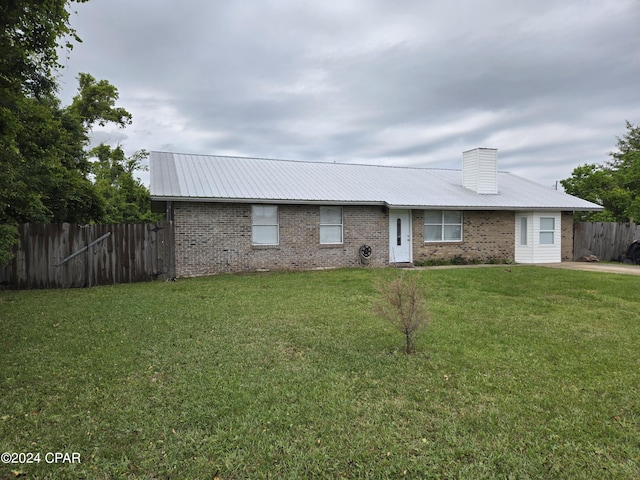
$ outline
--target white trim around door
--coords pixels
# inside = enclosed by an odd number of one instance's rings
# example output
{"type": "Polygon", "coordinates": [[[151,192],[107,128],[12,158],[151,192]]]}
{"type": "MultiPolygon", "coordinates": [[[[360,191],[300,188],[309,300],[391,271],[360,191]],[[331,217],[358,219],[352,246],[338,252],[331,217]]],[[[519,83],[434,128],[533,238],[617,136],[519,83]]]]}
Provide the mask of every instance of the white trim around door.
{"type": "Polygon", "coordinates": [[[408,263],[412,261],[412,233],[411,210],[405,209],[389,209],[389,259],[390,263],[408,263]]]}

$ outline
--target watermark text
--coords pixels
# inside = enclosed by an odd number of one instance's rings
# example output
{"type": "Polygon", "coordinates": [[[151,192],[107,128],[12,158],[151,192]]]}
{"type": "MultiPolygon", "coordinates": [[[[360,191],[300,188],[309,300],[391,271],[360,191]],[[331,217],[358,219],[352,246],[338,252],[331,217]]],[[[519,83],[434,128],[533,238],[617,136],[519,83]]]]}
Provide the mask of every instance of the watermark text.
{"type": "Polygon", "coordinates": [[[4,464],[28,464],[41,463],[43,462],[47,464],[77,464],[81,463],[81,457],[79,452],[47,452],[43,453],[39,452],[5,452],[0,455],[0,461],[4,464]]]}

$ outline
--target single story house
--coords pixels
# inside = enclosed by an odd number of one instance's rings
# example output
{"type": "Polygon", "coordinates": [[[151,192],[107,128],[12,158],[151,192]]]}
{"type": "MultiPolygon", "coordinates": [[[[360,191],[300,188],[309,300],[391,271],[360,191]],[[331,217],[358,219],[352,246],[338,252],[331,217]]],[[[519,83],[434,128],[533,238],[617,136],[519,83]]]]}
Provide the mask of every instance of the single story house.
{"type": "Polygon", "coordinates": [[[573,211],[601,211],[600,206],[497,169],[497,149],[477,148],[463,153],[462,170],[326,163],[155,152],[150,153],[151,197],[153,210],[165,212],[174,225],[176,276],[193,276],[262,270],[313,269],[362,265],[383,266],[459,256],[469,260],[507,259],[520,263],[547,263],[573,259],[573,211]]]}

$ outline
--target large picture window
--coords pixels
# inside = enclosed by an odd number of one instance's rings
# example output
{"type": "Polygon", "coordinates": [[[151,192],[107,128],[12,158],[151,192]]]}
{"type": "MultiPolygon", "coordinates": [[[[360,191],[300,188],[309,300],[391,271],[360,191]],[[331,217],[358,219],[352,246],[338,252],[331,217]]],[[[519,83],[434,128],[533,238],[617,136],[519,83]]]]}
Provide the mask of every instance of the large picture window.
{"type": "Polygon", "coordinates": [[[328,207],[320,207],[320,244],[339,244],[343,243],[343,224],[342,207],[326,206],[328,207]]]}
{"type": "Polygon", "coordinates": [[[462,211],[446,210],[426,210],[424,213],[424,238],[425,242],[447,242],[462,241],[462,211]]]}
{"type": "Polygon", "coordinates": [[[278,207],[274,205],[252,205],[252,243],[255,245],[277,245],[279,241],[278,207]]]}
{"type": "Polygon", "coordinates": [[[555,218],[551,217],[540,217],[540,245],[551,245],[555,244],[555,218]]]}

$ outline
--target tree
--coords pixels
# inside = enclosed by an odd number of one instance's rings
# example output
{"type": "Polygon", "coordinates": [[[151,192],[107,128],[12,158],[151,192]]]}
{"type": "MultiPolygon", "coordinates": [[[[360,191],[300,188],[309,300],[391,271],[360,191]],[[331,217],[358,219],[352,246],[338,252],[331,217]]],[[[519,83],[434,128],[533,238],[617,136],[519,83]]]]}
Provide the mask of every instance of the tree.
{"type": "Polygon", "coordinates": [[[94,123],[114,122],[121,126],[130,123],[131,116],[125,109],[114,106],[118,96],[117,89],[105,81],[96,82],[89,74],[79,74],[80,85],[78,94],[69,107],[61,108],[60,103],[53,93],[46,93],[36,97],[28,95],[16,100],[15,119],[11,133],[4,146],[5,153],[0,184],[0,220],[4,223],[13,224],[29,222],[63,222],[86,223],[104,221],[104,203],[91,180],[92,167],[86,149],[89,144],[89,132],[94,123]]]}
{"type": "MultiPolygon", "coordinates": [[[[58,58],[59,46],[70,51],[79,39],[69,23],[71,3],[83,3],[88,0],[8,0],[0,4],[0,123],[0,226],[0,261],[5,262],[15,240],[16,224],[27,222],[103,222],[109,219],[151,218],[148,191],[133,176],[133,171],[125,171],[116,178],[110,191],[105,182],[93,183],[94,167],[88,158],[89,135],[93,126],[112,122],[122,127],[131,124],[131,114],[117,105],[118,90],[105,80],[98,80],[86,73],[79,74],[79,90],[71,105],[62,108],[56,94],[57,86],[55,74],[62,67],[58,58]]],[[[136,168],[140,167],[139,154],[121,162],[126,168],[131,160],[136,168]]],[[[110,153],[118,164],[119,147],[110,153]]]]}
{"type": "Polygon", "coordinates": [[[39,97],[56,89],[55,72],[63,66],[57,61],[60,42],[70,51],[73,47],[73,41],[81,41],[69,24],[70,12],[66,9],[73,3],[84,3],[88,0],[10,0],[0,3],[0,88],[2,92],[3,108],[7,108],[7,92],[39,97]]]}
{"type": "Polygon", "coordinates": [[[640,221],[640,125],[635,126],[626,120],[626,132],[623,137],[617,137],[617,143],[618,151],[610,153],[612,160],[599,165],[595,164],[588,164],[580,166],[574,169],[571,177],[560,182],[567,193],[601,205],[605,208],[602,212],[588,213],[578,213],[575,218],[579,220],[620,222],[640,221]]]}
{"type": "Polygon", "coordinates": [[[622,221],[640,221],[640,125],[633,126],[630,122],[626,121],[626,125],[627,131],[622,138],[618,137],[617,142],[618,152],[612,152],[613,161],[610,164],[611,168],[617,172],[618,182],[618,188],[625,192],[624,198],[627,202],[622,221]]]}
{"type": "Polygon", "coordinates": [[[90,171],[84,148],[88,142],[88,136],[79,120],[66,109],[60,108],[58,99],[48,94],[40,98],[25,97],[21,102],[19,124],[14,141],[15,150],[12,156],[13,164],[7,164],[13,173],[5,186],[2,198],[6,201],[2,213],[2,221],[15,223],[32,222],[70,222],[87,223],[102,216],[101,200],[95,193],[88,175],[90,171]]]}
{"type": "MultiPolygon", "coordinates": [[[[71,50],[73,40],[79,41],[74,30],[69,25],[69,14],[67,7],[73,0],[11,0],[0,3],[0,226],[0,259],[6,262],[15,239],[15,223],[21,218],[46,218],[46,211],[36,192],[31,187],[31,179],[26,173],[44,174],[45,169],[43,163],[25,165],[25,158],[21,153],[21,144],[29,127],[24,117],[39,117],[44,113],[36,103],[38,99],[51,97],[55,90],[55,72],[60,66],[58,59],[58,47],[61,39],[67,49],[71,50]]],[[[75,0],[79,4],[87,0],[75,0]]]]}
{"type": "Polygon", "coordinates": [[[79,83],[79,91],[69,108],[69,112],[79,117],[84,125],[86,129],[91,129],[96,123],[101,126],[105,126],[109,122],[115,123],[122,128],[132,123],[132,115],[123,108],[114,106],[119,97],[118,89],[105,80],[96,81],[94,77],[86,73],[80,73],[78,77],[79,83]]]}
{"type": "Polygon", "coordinates": [[[143,150],[134,153],[131,157],[127,158],[120,146],[113,149],[106,145],[102,144],[91,151],[91,156],[97,159],[92,165],[92,170],[95,180],[96,191],[103,201],[105,208],[104,223],[121,223],[154,222],[162,219],[162,215],[151,213],[150,208],[150,191],[133,175],[138,171],[147,170],[141,163],[149,154],[143,150]]]}
{"type": "MultiPolygon", "coordinates": [[[[61,66],[58,60],[58,49],[61,42],[68,50],[72,49],[72,41],[80,41],[69,24],[70,12],[66,9],[74,0],[10,0],[0,3],[0,226],[0,258],[5,264],[15,239],[15,224],[25,219],[44,222],[49,214],[46,199],[56,197],[53,188],[46,196],[38,189],[50,174],[52,185],[56,185],[62,191],[66,190],[65,180],[78,183],[79,178],[67,177],[66,172],[47,162],[55,152],[50,151],[35,158],[28,156],[34,152],[45,152],[47,141],[56,135],[56,113],[60,113],[54,97],[56,86],[55,73],[61,66]]],[[[75,0],[79,4],[86,0],[75,0]]]]}

